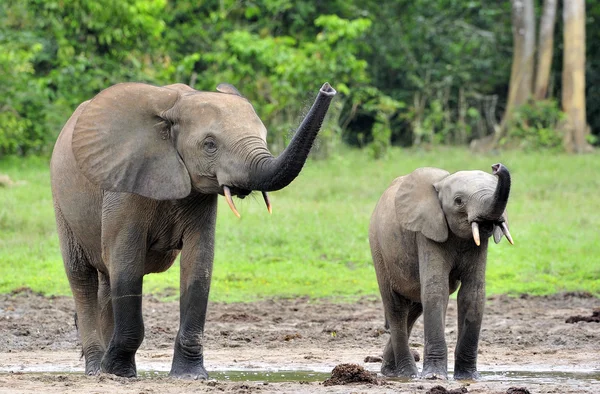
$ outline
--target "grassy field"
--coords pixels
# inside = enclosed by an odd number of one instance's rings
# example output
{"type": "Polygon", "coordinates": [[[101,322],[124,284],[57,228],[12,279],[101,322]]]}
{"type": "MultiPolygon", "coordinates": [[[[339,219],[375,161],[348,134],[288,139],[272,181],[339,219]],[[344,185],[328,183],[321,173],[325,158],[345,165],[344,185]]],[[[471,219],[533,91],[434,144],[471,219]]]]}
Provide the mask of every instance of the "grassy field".
{"type": "MultiPolygon", "coordinates": [[[[489,294],[547,294],[562,291],[588,291],[600,296],[600,157],[596,155],[573,156],[536,153],[508,152],[489,156],[474,155],[465,149],[441,148],[431,151],[393,149],[385,160],[373,161],[364,152],[347,150],[325,161],[310,161],[297,180],[284,190],[272,193],[273,215],[268,214],[260,197],[235,202],[243,218],[237,220],[221,198],[211,299],[217,301],[245,301],[267,296],[350,297],[360,295],[376,295],[378,291],[369,251],[367,230],[370,215],[380,195],[395,177],[407,173],[420,166],[437,166],[453,172],[462,169],[478,169],[489,171],[492,164],[502,162],[511,170],[513,186],[508,207],[511,231],[516,245],[511,247],[506,241],[490,246],[487,275],[489,294]]],[[[0,160],[0,174],[7,174],[16,184],[10,187],[0,187],[0,294],[25,286],[47,294],[70,294],[63,268],[54,224],[47,159],[31,158],[26,159],[6,158],[0,160]]],[[[179,269],[174,267],[166,273],[147,275],[144,291],[177,296],[179,269]]]]}

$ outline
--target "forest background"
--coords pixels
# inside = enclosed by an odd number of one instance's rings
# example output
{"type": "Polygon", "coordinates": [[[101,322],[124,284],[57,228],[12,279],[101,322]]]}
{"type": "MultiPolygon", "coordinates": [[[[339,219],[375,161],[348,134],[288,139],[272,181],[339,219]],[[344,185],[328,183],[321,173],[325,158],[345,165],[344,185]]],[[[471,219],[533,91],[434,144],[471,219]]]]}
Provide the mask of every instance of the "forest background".
{"type": "MultiPolygon", "coordinates": [[[[373,157],[382,157],[390,145],[469,144],[475,149],[490,148],[483,137],[494,136],[493,147],[505,145],[530,150],[564,150],[564,115],[561,99],[564,77],[564,33],[568,14],[559,0],[472,1],[456,0],[333,0],[327,1],[241,0],[173,1],[163,0],[4,0],[0,5],[0,155],[48,154],[61,128],[76,106],[110,85],[130,80],[160,85],[181,82],[211,92],[220,81],[234,84],[253,104],[269,130],[269,143],[274,152],[284,147],[298,121],[322,83],[328,81],[339,91],[315,156],[326,156],[344,144],[368,149],[373,157]],[[544,94],[535,101],[525,97],[512,110],[510,99],[511,63],[524,70],[512,56],[518,52],[518,37],[533,37],[533,49],[547,2],[556,10],[552,24],[549,75],[544,94]],[[510,106],[510,123],[504,118],[510,106]]],[[[588,0],[578,23],[585,26],[584,49],[586,144],[597,145],[600,121],[600,3],[588,0]]],[[[529,94],[533,98],[533,82],[529,81],[529,94]]],[[[585,3],[575,0],[564,4],[585,3]]]]}

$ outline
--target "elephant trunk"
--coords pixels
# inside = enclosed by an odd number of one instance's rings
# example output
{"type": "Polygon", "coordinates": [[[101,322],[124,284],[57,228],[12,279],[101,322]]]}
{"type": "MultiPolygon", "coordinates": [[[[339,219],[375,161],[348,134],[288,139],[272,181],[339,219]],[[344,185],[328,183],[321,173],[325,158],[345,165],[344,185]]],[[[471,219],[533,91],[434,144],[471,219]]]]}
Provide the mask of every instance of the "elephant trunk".
{"type": "Polygon", "coordinates": [[[502,163],[497,163],[492,166],[493,174],[498,176],[498,182],[492,200],[492,204],[488,212],[483,216],[489,220],[497,221],[503,214],[508,201],[511,185],[511,177],[507,168],[502,163]]]}
{"type": "Polygon", "coordinates": [[[280,190],[290,184],[297,176],[301,170],[307,158],[314,141],[319,131],[330,104],[336,92],[327,82],[321,88],[315,102],[297,130],[288,147],[276,158],[269,156],[265,157],[261,162],[250,174],[248,184],[243,186],[249,190],[259,190],[264,192],[280,190]]]}

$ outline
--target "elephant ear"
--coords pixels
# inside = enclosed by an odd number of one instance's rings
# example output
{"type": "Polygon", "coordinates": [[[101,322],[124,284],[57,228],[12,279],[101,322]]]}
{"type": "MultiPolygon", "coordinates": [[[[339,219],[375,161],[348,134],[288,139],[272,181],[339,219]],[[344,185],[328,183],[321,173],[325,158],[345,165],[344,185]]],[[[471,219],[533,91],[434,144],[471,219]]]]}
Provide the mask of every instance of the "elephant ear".
{"type": "Polygon", "coordinates": [[[450,174],[448,172],[440,169],[427,167],[417,169],[407,176],[403,177],[395,197],[395,207],[398,220],[403,227],[411,231],[420,232],[426,237],[437,242],[445,242],[448,237],[448,227],[434,183],[438,182],[450,174]]]}
{"type": "Polygon", "coordinates": [[[177,91],[181,94],[194,92],[198,92],[196,90],[189,86],[182,83],[177,83],[175,84],[166,85],[162,88],[172,89],[177,91]]]}
{"type": "Polygon", "coordinates": [[[231,94],[239,96],[242,96],[240,92],[232,85],[227,83],[220,83],[216,88],[216,90],[222,93],[231,94]]]}
{"type": "Polygon", "coordinates": [[[85,176],[93,183],[105,190],[134,193],[154,199],[163,200],[185,198],[191,191],[191,181],[187,170],[176,149],[171,134],[171,123],[160,115],[173,107],[182,93],[187,90],[178,85],[167,87],[159,87],[138,83],[123,83],[111,87],[101,92],[91,100],[79,117],[73,132],[72,147],[77,164],[85,176]]]}
{"type": "MultiPolygon", "coordinates": [[[[501,241],[504,234],[500,226],[498,226],[494,225],[493,230],[493,234],[494,242],[497,244],[501,241]]],[[[508,228],[509,228],[508,219],[506,210],[502,213],[502,217],[507,227],[508,228]]]]}

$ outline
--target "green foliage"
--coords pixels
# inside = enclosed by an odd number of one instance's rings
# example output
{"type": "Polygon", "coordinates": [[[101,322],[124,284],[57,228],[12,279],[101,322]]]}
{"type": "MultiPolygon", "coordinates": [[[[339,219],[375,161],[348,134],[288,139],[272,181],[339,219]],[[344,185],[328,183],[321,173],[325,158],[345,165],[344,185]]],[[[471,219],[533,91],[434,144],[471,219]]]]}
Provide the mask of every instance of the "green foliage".
{"type": "MultiPolygon", "coordinates": [[[[218,83],[226,81],[239,87],[241,91],[255,106],[263,121],[269,129],[269,141],[275,151],[282,149],[287,143],[289,131],[297,126],[299,114],[314,96],[323,82],[330,81],[341,95],[335,101],[341,101],[349,92],[349,85],[367,83],[366,62],[357,57],[358,43],[371,24],[371,20],[361,18],[347,20],[335,15],[321,15],[309,22],[314,26],[299,39],[289,35],[275,33],[270,26],[261,27],[260,23],[252,29],[235,29],[236,25],[252,20],[259,15],[266,20],[277,17],[283,17],[292,11],[290,2],[266,2],[264,10],[257,6],[246,8],[240,3],[232,2],[225,11],[210,13],[211,26],[217,26],[214,30],[207,29],[206,36],[199,39],[195,33],[209,24],[201,16],[185,22],[185,34],[177,45],[193,49],[197,56],[174,59],[183,61],[186,67],[180,68],[171,67],[168,71],[174,74],[165,74],[161,77],[168,80],[179,79],[184,81],[193,80],[197,88],[204,90],[213,90],[218,83]],[[223,27],[232,26],[231,30],[223,27]]],[[[334,104],[332,118],[337,118],[336,109],[339,105],[334,104]]],[[[335,136],[323,135],[321,139],[333,140],[335,136]]],[[[201,10],[193,9],[188,11],[198,16],[201,10]]]]}
{"type": "MultiPolygon", "coordinates": [[[[463,144],[493,132],[505,105],[512,52],[510,2],[488,2],[445,0],[334,0],[317,2],[304,0],[209,0],[198,2],[187,0],[5,0],[0,2],[0,155],[48,153],[60,129],[77,105],[115,82],[136,81],[160,85],[181,82],[211,92],[219,82],[234,83],[253,103],[269,129],[269,140],[275,152],[283,148],[321,83],[328,81],[339,91],[330,113],[330,120],[320,138],[323,157],[339,147],[341,142],[368,148],[373,156],[384,155],[390,140],[395,145],[430,144],[463,144]],[[397,103],[394,110],[380,109],[388,99],[397,103]]],[[[600,112],[598,102],[600,52],[598,44],[600,5],[587,1],[587,116],[593,133],[600,134],[600,112]]],[[[551,96],[560,97],[562,46],[556,45],[551,96]]],[[[558,18],[557,38],[562,27],[558,18]]]]}
{"type": "MultiPolygon", "coordinates": [[[[439,147],[430,151],[392,148],[379,160],[371,160],[367,151],[345,150],[325,160],[309,161],[300,176],[288,187],[272,194],[273,214],[268,214],[259,196],[236,201],[243,218],[236,218],[221,198],[217,223],[215,260],[211,296],[214,301],[247,301],[264,297],[290,297],[306,295],[316,298],[334,296],[378,295],[378,290],[368,243],[368,223],[376,202],[394,178],[422,166],[437,166],[453,172],[464,169],[479,169],[489,172],[491,163],[502,162],[511,170],[513,184],[508,208],[509,224],[516,246],[511,246],[504,240],[498,245],[492,244],[489,249],[487,273],[487,294],[548,294],[563,291],[589,291],[600,296],[600,267],[597,263],[600,247],[596,233],[600,225],[600,198],[598,194],[600,163],[596,155],[572,156],[539,152],[510,151],[492,156],[474,156],[466,150],[439,147]]],[[[0,173],[7,174],[18,184],[0,190],[0,292],[4,293],[25,285],[48,294],[70,294],[63,268],[54,223],[47,162],[34,158],[0,160],[0,173]]],[[[144,292],[177,295],[179,286],[179,270],[176,265],[166,272],[146,276],[144,292]]]]}
{"type": "Polygon", "coordinates": [[[539,150],[562,151],[564,135],[561,130],[561,126],[565,119],[565,115],[560,109],[556,100],[545,100],[543,101],[535,101],[522,105],[514,110],[514,114],[508,126],[508,131],[506,139],[500,142],[506,146],[515,146],[526,151],[539,150]]]}
{"type": "Polygon", "coordinates": [[[136,0],[99,2],[82,0],[41,1],[37,0],[8,0],[0,3],[0,67],[4,72],[0,74],[0,134],[0,154],[23,154],[48,151],[62,126],[79,103],[90,98],[99,91],[117,82],[130,81],[153,81],[153,73],[148,71],[154,68],[154,53],[161,57],[159,39],[166,25],[160,18],[166,4],[164,0],[136,0]]]}
{"type": "Polygon", "coordinates": [[[397,110],[404,107],[403,103],[397,101],[377,91],[375,95],[375,100],[369,102],[364,105],[365,110],[370,111],[375,114],[375,123],[372,129],[372,134],[373,140],[368,146],[369,153],[372,158],[377,159],[384,157],[391,145],[391,139],[392,133],[390,120],[397,110]]]}
{"type": "MultiPolygon", "coordinates": [[[[37,151],[50,142],[45,137],[42,128],[35,124],[32,118],[26,115],[29,111],[38,112],[43,105],[43,100],[38,96],[40,89],[32,78],[35,72],[33,60],[42,51],[42,44],[31,41],[28,36],[19,41],[17,34],[0,30],[0,155],[10,153],[37,151]],[[18,91],[15,87],[23,89],[18,91]]],[[[2,5],[0,5],[0,15],[2,15],[2,5]]]]}
{"type": "MultiPolygon", "coordinates": [[[[365,46],[363,55],[368,62],[374,85],[395,100],[409,104],[405,110],[399,112],[392,120],[393,140],[404,145],[427,143],[466,143],[471,137],[465,130],[482,129],[479,119],[487,120],[485,104],[487,96],[498,94],[498,85],[506,86],[510,71],[510,31],[510,3],[506,2],[481,4],[477,2],[413,0],[394,1],[366,1],[364,6],[369,18],[377,21],[366,37],[370,45],[365,46]],[[459,92],[461,88],[465,90],[466,105],[480,114],[477,118],[465,117],[463,121],[467,123],[458,128],[460,107],[459,92]]],[[[486,135],[493,130],[493,124],[485,124],[482,130],[486,135]]],[[[355,127],[350,123],[350,128],[360,133],[365,133],[364,127],[355,127]]]]}

